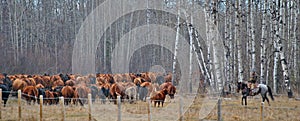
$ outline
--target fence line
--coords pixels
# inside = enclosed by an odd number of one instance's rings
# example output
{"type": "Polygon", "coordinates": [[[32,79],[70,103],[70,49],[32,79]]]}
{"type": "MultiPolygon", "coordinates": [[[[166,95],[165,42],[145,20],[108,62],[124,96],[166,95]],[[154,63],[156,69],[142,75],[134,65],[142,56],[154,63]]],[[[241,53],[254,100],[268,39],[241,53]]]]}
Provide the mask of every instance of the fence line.
{"type": "MultiPolygon", "coordinates": [[[[300,110],[300,108],[294,107],[275,107],[265,106],[262,102],[260,106],[245,106],[230,104],[221,104],[223,103],[222,98],[219,98],[218,101],[217,110],[218,120],[222,120],[222,116],[223,112],[222,113],[223,108],[229,106],[233,108],[244,107],[248,107],[245,109],[249,109],[253,108],[257,110],[261,109],[260,110],[260,113],[256,116],[262,121],[264,120],[265,112],[266,109],[277,109],[300,110]]],[[[23,111],[23,108],[26,108],[26,106],[27,105],[23,106],[21,102],[21,98],[23,93],[22,94],[20,90],[18,90],[18,103],[17,107],[18,111],[18,120],[25,120],[22,118],[27,116],[26,115],[24,116],[23,112],[27,113],[26,110],[23,111]]],[[[86,118],[90,121],[94,118],[92,110],[93,105],[92,101],[91,94],[89,94],[87,99],[85,98],[79,98],[83,100],[88,100],[88,106],[86,118]]],[[[59,105],[61,109],[61,119],[64,121],[66,120],[66,112],[64,102],[65,99],[72,99],[74,98],[69,98],[59,97],[59,105]]],[[[43,104],[43,100],[48,99],[40,95],[39,98],[39,120],[41,121],[46,118],[43,114],[44,109],[43,104]]],[[[126,115],[123,115],[122,114],[121,108],[123,107],[121,102],[121,98],[122,97],[118,96],[117,101],[117,111],[117,120],[120,121],[122,120],[124,116],[126,117],[126,115]]],[[[179,101],[179,105],[178,112],[178,119],[180,120],[184,120],[183,107],[182,101],[183,103],[183,97],[180,96],[178,97],[179,101]]],[[[146,110],[147,108],[147,113],[148,121],[152,121],[152,115],[151,102],[149,98],[147,98],[147,102],[144,104],[146,110]]],[[[2,103],[0,106],[0,118],[2,121],[2,116],[4,111],[2,109],[2,103]]],[[[0,98],[1,100],[2,91],[0,88],[0,98]]],[[[33,110],[31,109],[34,109],[28,106],[27,109],[33,110]]],[[[56,99],[54,98],[47,98],[50,99],[56,99]]],[[[225,115],[228,114],[225,111],[225,115]]],[[[170,111],[175,111],[173,110],[167,110],[170,111]]]]}

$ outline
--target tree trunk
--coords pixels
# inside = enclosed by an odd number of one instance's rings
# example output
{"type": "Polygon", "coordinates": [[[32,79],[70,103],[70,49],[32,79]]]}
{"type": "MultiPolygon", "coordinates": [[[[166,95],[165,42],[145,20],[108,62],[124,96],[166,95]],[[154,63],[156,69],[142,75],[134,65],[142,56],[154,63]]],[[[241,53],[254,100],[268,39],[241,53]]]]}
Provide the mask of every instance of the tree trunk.
{"type": "Polygon", "coordinates": [[[177,10],[178,8],[177,13],[177,22],[176,26],[177,26],[176,32],[175,45],[173,62],[172,77],[172,83],[174,86],[176,79],[175,81],[176,75],[176,64],[177,56],[178,46],[179,40],[180,28],[179,24],[180,26],[180,8],[179,10],[180,1],[176,4],[179,4],[177,10]]]}
{"type": "MultiPolygon", "coordinates": [[[[296,84],[297,82],[295,81],[298,81],[298,87],[300,83],[299,80],[299,73],[300,75],[299,70],[299,62],[297,56],[299,54],[299,50],[298,50],[297,46],[299,43],[296,36],[297,36],[297,32],[298,26],[297,27],[298,17],[299,11],[298,7],[297,0],[293,0],[295,1],[292,1],[292,9],[291,14],[292,13],[294,18],[293,19],[293,33],[291,38],[293,42],[293,51],[294,49],[293,55],[293,59],[294,65],[293,63],[294,67],[293,66],[294,70],[294,79],[296,84]]],[[[300,91],[298,88],[299,92],[300,94],[300,91]]]]}
{"type": "Polygon", "coordinates": [[[277,35],[278,31],[278,20],[277,20],[279,16],[278,16],[279,14],[278,9],[279,11],[278,6],[278,0],[274,1],[273,0],[272,11],[272,22],[273,20],[272,24],[274,28],[273,32],[274,40],[274,57],[273,74],[273,79],[274,83],[273,81],[274,94],[277,94],[277,90],[278,74],[278,64],[279,58],[278,47],[277,49],[278,44],[276,40],[277,35]]]}
{"type": "Polygon", "coordinates": [[[253,2],[249,3],[251,7],[250,17],[251,21],[250,27],[251,37],[251,48],[252,46],[251,51],[251,61],[252,59],[251,64],[251,71],[254,72],[256,71],[255,66],[256,59],[256,55],[255,44],[256,46],[255,39],[255,31],[254,24],[255,24],[254,20],[255,18],[253,14],[254,14],[254,8],[255,10],[254,6],[255,8],[254,4],[255,6],[254,2],[256,1],[252,0],[252,1],[253,2]]]}
{"type": "MultiPolygon", "coordinates": [[[[211,18],[210,13],[210,0],[206,0],[204,7],[205,5],[205,12],[206,34],[207,42],[206,40],[207,46],[207,66],[206,66],[208,71],[211,72],[212,72],[211,57],[210,55],[211,51],[211,34],[210,36],[211,30],[210,30],[211,25],[210,16],[211,18]]],[[[210,75],[210,85],[209,85],[214,92],[216,86],[215,84],[214,75],[213,73],[212,73],[208,74],[210,75]]]]}
{"type": "Polygon", "coordinates": [[[242,54],[241,47],[242,47],[240,39],[240,17],[239,10],[240,0],[236,0],[235,5],[235,17],[236,15],[235,22],[235,39],[237,43],[238,62],[238,82],[242,82],[243,80],[243,73],[242,60],[242,56],[241,58],[242,54]]]}
{"type": "Polygon", "coordinates": [[[261,57],[260,55],[261,61],[261,66],[260,77],[260,81],[261,85],[262,83],[266,84],[265,79],[265,66],[266,54],[265,50],[266,46],[265,41],[266,43],[266,32],[267,34],[266,30],[267,32],[266,25],[266,19],[267,7],[266,9],[267,0],[265,0],[263,4],[263,11],[262,26],[262,30],[261,43],[260,48],[261,46],[261,54],[260,52],[261,57]]]}
{"type": "Polygon", "coordinates": [[[290,87],[290,82],[287,65],[287,59],[286,61],[284,53],[284,49],[283,42],[285,40],[281,38],[284,37],[284,30],[283,32],[284,26],[282,21],[281,23],[283,17],[282,17],[284,10],[283,11],[284,7],[284,4],[282,3],[279,5],[281,6],[280,11],[278,22],[280,26],[279,25],[279,30],[276,34],[276,40],[278,45],[277,49],[278,48],[280,56],[280,61],[282,66],[283,72],[284,81],[285,85],[286,88],[288,93],[288,97],[291,98],[293,96],[292,91],[290,87]]]}
{"type": "Polygon", "coordinates": [[[226,0],[225,22],[225,36],[224,45],[225,49],[226,49],[224,53],[225,53],[226,65],[225,63],[226,67],[226,71],[225,72],[226,76],[226,80],[224,86],[224,91],[229,92],[233,91],[231,89],[231,83],[232,85],[231,78],[231,65],[230,61],[231,57],[230,48],[230,40],[231,32],[230,34],[231,29],[230,20],[231,17],[230,12],[231,7],[230,3],[231,4],[230,0],[226,0]]]}

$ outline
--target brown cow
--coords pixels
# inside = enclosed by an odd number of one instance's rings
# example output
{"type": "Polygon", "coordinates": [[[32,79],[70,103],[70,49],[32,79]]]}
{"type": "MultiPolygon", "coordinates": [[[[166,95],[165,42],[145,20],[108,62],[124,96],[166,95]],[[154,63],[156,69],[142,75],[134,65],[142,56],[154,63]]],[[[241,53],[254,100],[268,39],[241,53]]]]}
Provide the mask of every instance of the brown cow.
{"type": "Polygon", "coordinates": [[[34,86],[26,86],[23,91],[22,94],[23,92],[22,96],[24,97],[28,104],[32,104],[31,103],[32,100],[34,104],[38,96],[38,91],[36,87],[34,86]]]}
{"type": "Polygon", "coordinates": [[[164,103],[165,98],[168,93],[166,89],[162,89],[164,90],[161,90],[155,93],[155,95],[154,93],[152,97],[150,97],[151,102],[154,101],[154,107],[156,107],[157,102],[158,104],[158,108],[160,105],[160,101],[162,104],[162,108],[164,103]]]}

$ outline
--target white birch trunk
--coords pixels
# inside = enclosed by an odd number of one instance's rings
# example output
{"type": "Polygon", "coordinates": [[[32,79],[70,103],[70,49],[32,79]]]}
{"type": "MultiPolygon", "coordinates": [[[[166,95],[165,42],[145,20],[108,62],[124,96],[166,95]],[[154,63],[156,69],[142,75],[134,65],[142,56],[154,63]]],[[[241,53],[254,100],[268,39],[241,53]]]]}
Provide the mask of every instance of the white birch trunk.
{"type": "Polygon", "coordinates": [[[261,58],[260,56],[261,60],[261,64],[260,79],[260,83],[263,84],[261,83],[266,83],[265,80],[265,68],[266,62],[265,64],[266,56],[266,49],[265,51],[266,46],[265,42],[266,42],[266,16],[267,10],[266,3],[267,5],[267,0],[265,0],[263,4],[263,11],[262,26],[262,30],[261,43],[260,48],[261,46],[261,58]]]}
{"type": "MultiPolygon", "coordinates": [[[[193,68],[192,67],[193,63],[192,58],[193,60],[193,45],[192,47],[193,43],[193,41],[192,28],[191,30],[189,26],[188,29],[189,27],[189,36],[190,46],[189,61],[190,66],[189,67],[189,82],[187,87],[189,87],[189,93],[192,93],[192,72],[193,68]]],[[[192,15],[194,14],[191,14],[190,18],[191,16],[190,21],[191,25],[193,25],[193,17],[192,15]]]]}
{"type": "Polygon", "coordinates": [[[231,7],[230,2],[230,0],[226,0],[225,19],[225,37],[224,44],[226,48],[225,52],[224,53],[226,61],[226,65],[225,63],[226,68],[225,73],[226,77],[226,81],[223,82],[225,82],[224,87],[224,91],[229,92],[227,91],[231,91],[230,87],[231,73],[230,59],[231,57],[230,58],[231,53],[230,52],[229,42],[230,36],[229,38],[230,34],[229,31],[231,31],[230,26],[229,20],[230,18],[230,5],[231,7]]]}
{"type": "Polygon", "coordinates": [[[223,87],[222,71],[222,63],[220,63],[223,62],[222,58],[225,57],[220,55],[224,53],[221,48],[223,46],[221,40],[218,35],[219,35],[217,29],[218,25],[217,18],[217,8],[218,0],[213,0],[212,5],[213,6],[212,13],[212,20],[213,24],[211,26],[211,34],[210,32],[211,39],[213,46],[212,51],[213,49],[213,63],[215,78],[216,81],[214,82],[217,82],[217,87],[218,91],[222,91],[223,87]]]}
{"type": "Polygon", "coordinates": [[[242,61],[241,54],[242,56],[240,37],[240,22],[239,7],[240,1],[238,0],[236,0],[235,5],[235,17],[236,15],[235,22],[235,39],[237,43],[238,59],[238,82],[242,82],[243,80],[243,72],[242,61]]]}
{"type": "MultiPolygon", "coordinates": [[[[208,50],[207,55],[207,70],[209,70],[209,72],[212,72],[211,61],[211,55],[210,57],[211,49],[211,41],[208,40],[211,40],[210,29],[211,24],[210,21],[211,23],[210,18],[210,5],[208,3],[211,1],[209,0],[208,0],[206,1],[204,6],[205,6],[204,10],[205,12],[206,30],[207,46],[208,50]]],[[[214,91],[215,87],[215,83],[214,76],[212,73],[209,73],[210,77],[210,86],[214,91]]],[[[204,59],[203,57],[202,59],[204,59]]]]}
{"type": "Polygon", "coordinates": [[[254,19],[256,19],[253,14],[254,14],[254,8],[255,10],[254,6],[255,8],[254,4],[254,0],[251,0],[253,1],[249,3],[250,5],[251,10],[250,15],[251,22],[250,26],[251,38],[251,48],[252,46],[251,51],[251,61],[252,59],[251,63],[251,67],[252,71],[255,71],[256,53],[255,46],[256,43],[255,42],[255,31],[254,26],[255,22],[254,24],[254,19]]]}
{"type": "Polygon", "coordinates": [[[283,22],[283,17],[282,17],[284,10],[283,11],[284,7],[284,4],[283,3],[279,4],[281,5],[279,19],[279,25],[280,25],[278,33],[276,33],[277,37],[276,35],[276,39],[278,46],[278,48],[280,56],[281,65],[283,70],[283,74],[285,86],[288,92],[288,97],[291,98],[292,96],[292,91],[290,87],[289,77],[287,64],[287,60],[285,59],[283,43],[284,39],[280,38],[283,37],[284,37],[284,33],[283,28],[284,30],[284,25],[281,25],[285,23],[281,22],[282,20],[283,22]]]}
{"type": "MultiPolygon", "coordinates": [[[[180,29],[180,25],[179,27],[180,23],[180,10],[178,5],[177,16],[177,25],[176,25],[177,27],[176,32],[175,45],[174,54],[173,63],[172,78],[172,83],[174,86],[174,82],[176,77],[176,66],[177,54],[178,48],[180,29]]],[[[180,4],[180,0],[179,3],[176,4],[180,4]]]]}
{"type": "Polygon", "coordinates": [[[278,47],[276,39],[278,31],[278,23],[277,25],[278,21],[277,20],[279,16],[278,11],[279,10],[278,7],[278,0],[274,1],[273,0],[273,4],[272,8],[273,10],[272,12],[273,16],[272,21],[273,21],[272,23],[274,28],[273,32],[274,40],[274,58],[273,79],[274,83],[273,81],[273,86],[274,94],[277,94],[277,90],[278,74],[278,67],[279,55],[277,45],[278,47]]]}

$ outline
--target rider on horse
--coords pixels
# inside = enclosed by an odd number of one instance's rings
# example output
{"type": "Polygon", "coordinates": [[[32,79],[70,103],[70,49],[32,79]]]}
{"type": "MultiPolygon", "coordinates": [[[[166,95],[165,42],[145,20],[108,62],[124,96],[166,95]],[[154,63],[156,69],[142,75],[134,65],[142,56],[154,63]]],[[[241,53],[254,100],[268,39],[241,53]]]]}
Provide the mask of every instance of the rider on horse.
{"type": "Polygon", "coordinates": [[[251,92],[250,90],[250,95],[254,95],[252,94],[252,90],[256,87],[257,75],[254,69],[250,72],[250,78],[248,82],[248,88],[250,88],[251,92]]]}

